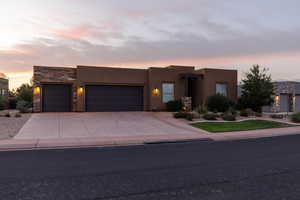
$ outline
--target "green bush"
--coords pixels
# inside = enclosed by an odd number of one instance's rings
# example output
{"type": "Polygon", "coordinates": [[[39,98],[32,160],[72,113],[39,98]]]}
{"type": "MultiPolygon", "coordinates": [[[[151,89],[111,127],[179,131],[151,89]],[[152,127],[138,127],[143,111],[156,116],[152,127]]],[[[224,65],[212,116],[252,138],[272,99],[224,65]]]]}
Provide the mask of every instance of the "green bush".
{"type": "Polygon", "coordinates": [[[186,118],[187,116],[187,112],[183,112],[181,111],[173,114],[174,118],[186,118]]]}
{"type": "Polygon", "coordinates": [[[276,119],[283,119],[284,117],[284,115],[282,114],[274,114],[270,115],[271,118],[276,119]]]}
{"type": "Polygon", "coordinates": [[[203,115],[203,118],[206,120],[217,120],[217,115],[213,113],[207,113],[203,115]]]}
{"type": "Polygon", "coordinates": [[[235,116],[237,115],[237,111],[232,107],[230,107],[228,111],[228,113],[229,113],[235,116]]]}
{"type": "Polygon", "coordinates": [[[186,118],[187,120],[192,121],[193,121],[193,114],[191,113],[187,113],[186,118]]]}
{"type": "Polygon", "coordinates": [[[23,116],[19,113],[16,113],[15,116],[15,118],[19,118],[23,116]]]}
{"type": "Polygon", "coordinates": [[[16,109],[17,101],[18,101],[16,97],[11,97],[8,99],[9,109],[16,109]]]}
{"type": "Polygon", "coordinates": [[[296,112],[298,113],[294,113],[291,117],[292,122],[299,123],[300,123],[300,112],[296,112]]]}
{"type": "Polygon", "coordinates": [[[174,118],[181,118],[186,119],[190,121],[192,121],[194,117],[193,114],[194,113],[180,111],[180,112],[175,113],[173,114],[174,118]]]}
{"type": "Polygon", "coordinates": [[[196,112],[200,113],[198,114],[203,114],[207,113],[207,109],[205,105],[200,105],[196,108],[196,112]]]}
{"type": "Polygon", "coordinates": [[[258,117],[263,117],[263,114],[259,112],[255,112],[255,116],[258,117]]]}
{"type": "Polygon", "coordinates": [[[222,119],[226,121],[236,121],[236,116],[235,115],[226,113],[226,114],[223,115],[222,119]]]}
{"type": "Polygon", "coordinates": [[[241,110],[240,112],[240,116],[245,117],[247,117],[255,115],[255,112],[251,109],[248,108],[248,109],[241,110]]]}
{"type": "Polygon", "coordinates": [[[218,112],[224,112],[228,111],[230,107],[234,107],[235,103],[227,97],[223,95],[217,94],[209,97],[208,96],[207,103],[207,107],[209,111],[218,112]]]}
{"type": "Polygon", "coordinates": [[[0,95],[0,110],[4,110],[6,106],[5,103],[6,105],[4,97],[1,97],[0,95]]]}
{"type": "Polygon", "coordinates": [[[182,108],[182,102],[178,100],[172,100],[174,101],[170,101],[166,103],[166,107],[167,111],[172,112],[176,112],[181,110],[182,108]]]}
{"type": "Polygon", "coordinates": [[[240,116],[245,117],[249,117],[249,114],[245,109],[240,111],[240,116]]]}
{"type": "Polygon", "coordinates": [[[23,100],[21,100],[17,102],[16,109],[18,110],[22,113],[26,113],[30,112],[31,104],[23,100]]]}

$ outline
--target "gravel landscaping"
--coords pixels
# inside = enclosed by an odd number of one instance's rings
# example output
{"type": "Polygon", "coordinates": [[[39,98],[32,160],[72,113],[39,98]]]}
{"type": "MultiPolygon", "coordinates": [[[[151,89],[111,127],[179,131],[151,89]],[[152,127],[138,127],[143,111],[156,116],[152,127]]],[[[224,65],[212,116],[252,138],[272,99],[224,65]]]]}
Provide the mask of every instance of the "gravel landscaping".
{"type": "Polygon", "coordinates": [[[15,113],[13,113],[12,112],[11,117],[0,116],[0,140],[9,139],[13,138],[19,131],[28,120],[31,116],[31,114],[21,114],[21,117],[15,117],[15,113]]]}

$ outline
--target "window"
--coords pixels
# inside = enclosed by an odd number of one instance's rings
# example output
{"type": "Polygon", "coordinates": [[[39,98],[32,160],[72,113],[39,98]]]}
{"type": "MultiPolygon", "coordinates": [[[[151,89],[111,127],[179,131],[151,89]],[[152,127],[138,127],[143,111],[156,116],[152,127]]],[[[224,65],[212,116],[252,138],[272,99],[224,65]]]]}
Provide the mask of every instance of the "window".
{"type": "Polygon", "coordinates": [[[164,83],[162,84],[163,96],[162,94],[163,101],[164,103],[174,100],[174,84],[172,83],[164,83]]]}
{"type": "Polygon", "coordinates": [[[226,96],[227,96],[227,84],[225,84],[217,83],[216,86],[216,94],[220,94],[226,96]]]}

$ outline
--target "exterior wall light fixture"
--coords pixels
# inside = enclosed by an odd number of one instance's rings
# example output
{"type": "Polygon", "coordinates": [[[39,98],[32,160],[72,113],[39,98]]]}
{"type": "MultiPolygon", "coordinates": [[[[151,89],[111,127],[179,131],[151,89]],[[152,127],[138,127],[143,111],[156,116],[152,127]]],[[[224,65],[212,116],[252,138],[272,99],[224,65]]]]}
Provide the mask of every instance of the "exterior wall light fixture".
{"type": "Polygon", "coordinates": [[[35,87],[34,89],[34,93],[35,95],[39,95],[41,92],[41,88],[39,87],[35,87]]]}
{"type": "Polygon", "coordinates": [[[80,95],[82,95],[84,91],[83,87],[79,87],[77,90],[77,93],[80,95]]]}
{"type": "Polygon", "coordinates": [[[278,96],[275,96],[275,104],[278,105],[280,104],[280,96],[276,95],[278,96]]]}
{"type": "Polygon", "coordinates": [[[158,88],[154,88],[152,92],[154,96],[159,96],[160,94],[160,90],[158,88]]]}

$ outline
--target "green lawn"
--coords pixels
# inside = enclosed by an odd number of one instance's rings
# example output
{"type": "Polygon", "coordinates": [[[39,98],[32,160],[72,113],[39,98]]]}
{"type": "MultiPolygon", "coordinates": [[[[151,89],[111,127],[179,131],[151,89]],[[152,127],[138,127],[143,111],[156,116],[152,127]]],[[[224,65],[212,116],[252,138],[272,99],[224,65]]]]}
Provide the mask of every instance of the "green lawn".
{"type": "Polygon", "coordinates": [[[283,123],[271,121],[261,120],[246,120],[248,121],[236,122],[205,122],[193,123],[192,126],[211,132],[217,133],[218,132],[226,132],[241,131],[254,130],[263,129],[276,128],[293,127],[294,125],[283,123]]]}

